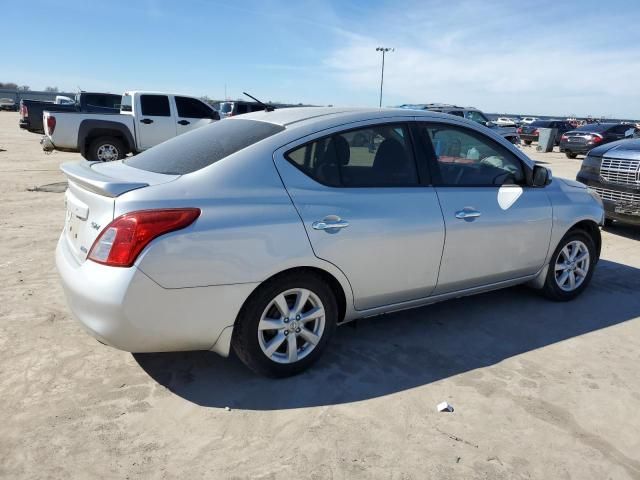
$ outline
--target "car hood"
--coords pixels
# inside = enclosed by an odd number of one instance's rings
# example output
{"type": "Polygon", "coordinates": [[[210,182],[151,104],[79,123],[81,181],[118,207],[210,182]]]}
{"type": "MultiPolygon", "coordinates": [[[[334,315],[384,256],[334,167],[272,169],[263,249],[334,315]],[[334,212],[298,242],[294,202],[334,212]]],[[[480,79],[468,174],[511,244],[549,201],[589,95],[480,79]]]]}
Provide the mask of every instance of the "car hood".
{"type": "Polygon", "coordinates": [[[573,180],[562,178],[557,178],[554,180],[557,180],[561,182],[565,185],[569,187],[581,189],[587,189],[587,186],[582,183],[573,180]]]}

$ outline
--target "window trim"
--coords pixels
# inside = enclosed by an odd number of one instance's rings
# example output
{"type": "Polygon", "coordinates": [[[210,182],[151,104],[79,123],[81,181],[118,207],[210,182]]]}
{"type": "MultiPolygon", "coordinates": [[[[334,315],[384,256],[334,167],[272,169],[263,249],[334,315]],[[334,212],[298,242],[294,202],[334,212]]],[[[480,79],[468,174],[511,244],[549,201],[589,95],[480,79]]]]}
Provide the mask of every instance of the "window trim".
{"type": "Polygon", "coordinates": [[[282,157],[290,164],[312,181],[328,188],[337,189],[386,188],[412,188],[430,186],[432,185],[423,183],[419,162],[426,162],[426,157],[425,153],[418,155],[413,135],[412,129],[413,119],[407,119],[405,120],[396,120],[389,122],[370,123],[362,124],[345,129],[332,129],[331,133],[318,136],[287,149],[282,153],[282,157]],[[330,139],[332,136],[370,128],[375,128],[395,125],[404,127],[407,133],[407,140],[410,145],[409,151],[413,158],[417,180],[417,183],[409,185],[350,185],[346,186],[342,185],[342,178],[340,175],[340,181],[341,185],[330,185],[323,182],[303,170],[301,166],[290,157],[290,153],[314,143],[330,139]]]}
{"type": "Polygon", "coordinates": [[[430,138],[424,135],[421,136],[421,141],[424,145],[426,153],[426,159],[428,164],[433,186],[440,188],[499,188],[505,185],[516,185],[524,188],[531,187],[532,170],[525,162],[507,148],[487,135],[468,127],[452,123],[428,121],[416,121],[416,130],[433,126],[445,126],[452,129],[462,130],[464,132],[471,132],[471,136],[480,136],[498,150],[501,150],[509,155],[519,163],[523,171],[525,178],[522,183],[512,184],[491,185],[483,184],[466,184],[462,185],[456,184],[447,184],[443,183],[438,160],[430,138]]]}

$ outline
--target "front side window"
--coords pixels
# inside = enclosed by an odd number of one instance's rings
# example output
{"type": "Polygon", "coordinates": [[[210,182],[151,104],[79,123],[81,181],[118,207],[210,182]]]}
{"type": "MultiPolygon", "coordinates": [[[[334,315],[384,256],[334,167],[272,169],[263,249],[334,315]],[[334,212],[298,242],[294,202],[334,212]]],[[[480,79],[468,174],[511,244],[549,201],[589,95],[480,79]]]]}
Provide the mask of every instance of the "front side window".
{"type": "Polygon", "coordinates": [[[433,150],[435,161],[440,178],[438,184],[445,186],[497,186],[505,184],[522,184],[526,181],[521,161],[506,149],[480,133],[467,129],[446,125],[431,124],[420,129],[421,134],[433,150]]]}
{"type": "Polygon", "coordinates": [[[202,102],[193,98],[176,96],[175,99],[179,117],[190,118],[212,118],[212,110],[202,102]]]}
{"type": "Polygon", "coordinates": [[[168,97],[164,95],[149,95],[145,94],[140,97],[141,105],[142,115],[149,116],[170,116],[170,110],[168,97]]]}
{"type": "Polygon", "coordinates": [[[401,124],[388,124],[336,133],[292,150],[285,157],[306,174],[322,184],[337,187],[396,187],[417,185],[419,182],[407,127],[401,124]]]}

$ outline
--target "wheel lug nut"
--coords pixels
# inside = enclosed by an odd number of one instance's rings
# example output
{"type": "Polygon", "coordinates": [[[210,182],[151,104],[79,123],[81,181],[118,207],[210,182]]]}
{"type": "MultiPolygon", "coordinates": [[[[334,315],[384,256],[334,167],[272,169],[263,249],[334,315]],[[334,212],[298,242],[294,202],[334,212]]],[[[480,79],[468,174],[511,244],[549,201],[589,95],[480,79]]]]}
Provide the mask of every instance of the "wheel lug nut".
{"type": "Polygon", "coordinates": [[[296,320],[300,320],[301,316],[300,318],[300,315],[297,315],[296,318],[296,320]]]}
{"type": "Polygon", "coordinates": [[[295,333],[300,333],[301,329],[299,328],[298,327],[295,331],[297,332],[295,333]]]}
{"type": "Polygon", "coordinates": [[[289,318],[287,317],[288,318],[284,318],[284,323],[289,323],[289,318]]]}
{"type": "Polygon", "coordinates": [[[286,331],[285,329],[284,334],[286,337],[289,333],[289,331],[287,330],[286,331]]]}

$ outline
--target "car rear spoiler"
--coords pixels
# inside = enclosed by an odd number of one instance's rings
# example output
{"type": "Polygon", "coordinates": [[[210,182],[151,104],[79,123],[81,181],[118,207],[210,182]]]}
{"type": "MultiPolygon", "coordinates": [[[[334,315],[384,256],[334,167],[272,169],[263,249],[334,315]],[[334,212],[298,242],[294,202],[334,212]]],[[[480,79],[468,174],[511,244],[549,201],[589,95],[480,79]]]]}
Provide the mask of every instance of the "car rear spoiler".
{"type": "Polygon", "coordinates": [[[129,191],[149,186],[148,183],[124,181],[108,176],[98,172],[91,168],[92,165],[100,162],[90,162],[80,161],[76,162],[63,163],[60,167],[63,173],[67,176],[68,180],[79,185],[88,190],[103,196],[112,197],[116,197],[129,191]]]}

